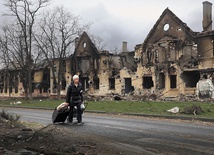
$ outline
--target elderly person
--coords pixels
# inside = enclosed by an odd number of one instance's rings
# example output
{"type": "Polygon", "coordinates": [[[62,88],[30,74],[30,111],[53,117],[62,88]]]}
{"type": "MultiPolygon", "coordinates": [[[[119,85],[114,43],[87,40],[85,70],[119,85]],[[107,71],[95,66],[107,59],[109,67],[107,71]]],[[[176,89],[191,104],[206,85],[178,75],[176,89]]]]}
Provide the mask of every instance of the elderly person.
{"type": "Polygon", "coordinates": [[[68,123],[72,123],[73,121],[73,111],[75,105],[77,108],[77,115],[78,125],[79,125],[83,124],[82,119],[82,112],[81,105],[83,102],[83,98],[82,91],[83,93],[82,85],[79,81],[79,77],[78,75],[74,75],[73,78],[73,80],[69,86],[67,90],[66,99],[66,104],[69,105],[70,105],[70,109],[68,119],[68,123]]]}

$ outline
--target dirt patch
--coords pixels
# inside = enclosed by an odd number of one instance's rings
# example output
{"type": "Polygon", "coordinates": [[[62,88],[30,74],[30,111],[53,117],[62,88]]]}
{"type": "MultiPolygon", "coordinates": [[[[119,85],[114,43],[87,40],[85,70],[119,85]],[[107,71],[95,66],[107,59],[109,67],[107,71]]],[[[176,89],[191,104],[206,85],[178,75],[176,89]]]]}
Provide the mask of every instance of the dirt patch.
{"type": "Polygon", "coordinates": [[[115,149],[106,144],[104,139],[97,138],[93,136],[81,134],[76,132],[70,128],[66,124],[58,125],[53,125],[53,124],[46,126],[41,125],[36,123],[20,122],[16,123],[16,125],[11,124],[10,122],[4,119],[0,118],[0,154],[42,154],[48,155],[61,154],[67,154],[72,155],[70,154],[79,155],[92,155],[100,154],[104,155],[115,154],[122,154],[120,150],[115,149]]]}

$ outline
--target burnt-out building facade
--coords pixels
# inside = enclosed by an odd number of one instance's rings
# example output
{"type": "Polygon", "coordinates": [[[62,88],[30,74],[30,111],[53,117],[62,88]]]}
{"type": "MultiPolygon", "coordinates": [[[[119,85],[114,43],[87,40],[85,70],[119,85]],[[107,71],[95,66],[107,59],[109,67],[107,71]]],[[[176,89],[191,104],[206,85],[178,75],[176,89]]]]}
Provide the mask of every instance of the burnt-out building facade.
{"type": "MultiPolygon", "coordinates": [[[[93,95],[120,94],[128,94],[131,92],[135,95],[144,96],[142,95],[156,94],[160,97],[165,97],[176,98],[180,96],[194,96],[196,93],[196,84],[204,74],[213,79],[214,63],[214,32],[212,29],[212,3],[205,1],[207,2],[203,2],[203,20],[202,22],[203,32],[195,32],[189,27],[168,8],[165,9],[147,36],[143,43],[136,45],[134,51],[127,51],[127,42],[123,42],[122,47],[122,52],[118,54],[113,54],[105,50],[100,51],[92,41],[85,31],[80,37],[75,39],[75,49],[69,58],[63,59],[64,63],[62,72],[63,76],[62,80],[60,84],[62,87],[61,95],[65,95],[67,86],[70,84],[73,75],[78,74],[84,90],[93,95]]],[[[46,63],[38,65],[37,66],[34,72],[34,94],[47,95],[56,94],[56,87],[54,83],[53,76],[57,71],[59,67],[59,60],[56,58],[54,70],[51,69],[46,63]]],[[[0,75],[0,94],[7,95],[9,94],[4,92],[16,92],[18,86],[18,94],[23,93],[21,83],[15,84],[14,90],[6,90],[6,86],[9,89],[7,80],[5,74],[0,75]]],[[[21,81],[15,77],[13,77],[15,81],[21,81]]]]}
{"type": "MultiPolygon", "coordinates": [[[[143,43],[136,46],[135,49],[135,60],[137,63],[137,71],[130,74],[126,74],[126,77],[132,77],[132,81],[137,81],[137,85],[135,82],[135,94],[155,93],[160,95],[160,97],[178,97],[181,95],[195,95],[197,82],[199,81],[203,74],[207,74],[209,78],[212,78],[214,64],[213,60],[214,32],[212,29],[212,3],[205,1],[207,2],[203,2],[203,20],[202,24],[203,28],[203,32],[194,32],[168,8],[166,8],[149,33],[143,43]]],[[[123,69],[122,72],[126,72],[123,69]]]]}
{"type": "Polygon", "coordinates": [[[80,38],[76,38],[76,43],[75,51],[71,58],[71,71],[72,75],[77,74],[79,75],[81,83],[83,84],[83,89],[88,91],[91,94],[100,95],[104,95],[108,93],[122,93],[118,86],[121,84],[120,71],[123,67],[127,67],[129,69],[133,71],[137,68],[133,64],[134,56],[134,52],[127,52],[127,44],[125,41],[123,44],[123,49],[122,53],[118,54],[113,54],[106,51],[99,51],[89,37],[85,31],[80,38]]]}
{"type": "Polygon", "coordinates": [[[142,78],[142,85],[143,89],[152,89],[152,92],[159,92],[165,96],[173,97],[182,94],[194,94],[196,84],[200,78],[199,73],[197,70],[198,64],[198,54],[197,45],[196,34],[169,9],[167,8],[162,14],[149,33],[144,42],[144,43],[136,47],[136,50],[140,50],[140,67],[147,71],[143,73],[142,78]]]}

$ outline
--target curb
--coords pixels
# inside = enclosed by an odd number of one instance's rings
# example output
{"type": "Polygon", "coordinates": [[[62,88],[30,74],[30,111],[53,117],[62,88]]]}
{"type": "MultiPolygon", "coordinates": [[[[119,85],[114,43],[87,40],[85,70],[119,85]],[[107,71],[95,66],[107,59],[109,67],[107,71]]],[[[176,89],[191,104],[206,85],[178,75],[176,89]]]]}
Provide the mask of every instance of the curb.
{"type": "Polygon", "coordinates": [[[134,116],[141,117],[156,118],[172,119],[177,120],[175,119],[182,120],[187,120],[194,121],[192,120],[207,122],[213,122],[214,124],[214,119],[210,118],[212,119],[208,118],[199,118],[184,116],[177,116],[161,115],[148,114],[132,113],[115,113],[100,111],[93,111],[89,110],[85,112],[87,113],[91,113],[106,114],[113,114],[117,115],[118,114],[126,116],[134,116]]]}
{"type": "MultiPolygon", "coordinates": [[[[194,121],[192,120],[207,122],[214,122],[214,119],[210,118],[200,118],[199,116],[199,118],[184,116],[176,116],[162,115],[148,114],[132,113],[117,113],[101,111],[91,110],[87,110],[84,112],[88,113],[101,114],[105,114],[118,115],[118,114],[126,116],[133,116],[142,117],[157,118],[172,119],[177,120],[175,119],[183,120],[187,120],[194,121]]],[[[24,107],[16,106],[0,106],[2,108],[15,108],[26,109],[30,109],[47,110],[54,110],[54,108],[49,108],[33,107],[28,107],[22,106],[24,107]]]]}

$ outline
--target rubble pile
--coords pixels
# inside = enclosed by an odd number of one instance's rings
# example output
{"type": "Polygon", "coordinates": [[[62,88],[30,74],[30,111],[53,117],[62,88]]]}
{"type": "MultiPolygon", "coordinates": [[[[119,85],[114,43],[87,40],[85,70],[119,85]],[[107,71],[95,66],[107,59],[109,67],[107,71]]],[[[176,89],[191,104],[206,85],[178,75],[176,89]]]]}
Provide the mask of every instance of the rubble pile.
{"type": "Polygon", "coordinates": [[[203,111],[201,107],[199,106],[191,105],[193,106],[187,107],[186,107],[182,113],[192,115],[197,115],[203,113],[203,111]]]}
{"type": "Polygon", "coordinates": [[[119,101],[121,100],[126,101],[170,101],[187,102],[200,101],[209,102],[212,100],[208,98],[206,99],[200,99],[195,95],[186,95],[180,94],[180,96],[172,97],[165,97],[161,94],[151,93],[153,94],[146,93],[142,95],[137,95],[133,93],[129,93],[129,94],[122,95],[111,93],[112,94],[100,95],[96,95],[86,94],[84,95],[84,99],[87,101],[114,101],[112,100],[119,101]]]}

